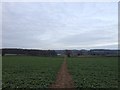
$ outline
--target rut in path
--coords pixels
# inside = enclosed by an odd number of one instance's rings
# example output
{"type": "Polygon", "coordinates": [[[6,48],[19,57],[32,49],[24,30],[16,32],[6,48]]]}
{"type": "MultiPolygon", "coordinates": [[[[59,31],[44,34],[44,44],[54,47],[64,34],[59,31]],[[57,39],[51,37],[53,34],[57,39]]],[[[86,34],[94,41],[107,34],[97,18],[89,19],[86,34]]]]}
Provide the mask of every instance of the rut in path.
{"type": "Polygon", "coordinates": [[[66,60],[66,58],[65,56],[64,61],[58,73],[55,83],[52,84],[50,88],[74,88],[74,84],[70,74],[68,72],[66,60]]]}

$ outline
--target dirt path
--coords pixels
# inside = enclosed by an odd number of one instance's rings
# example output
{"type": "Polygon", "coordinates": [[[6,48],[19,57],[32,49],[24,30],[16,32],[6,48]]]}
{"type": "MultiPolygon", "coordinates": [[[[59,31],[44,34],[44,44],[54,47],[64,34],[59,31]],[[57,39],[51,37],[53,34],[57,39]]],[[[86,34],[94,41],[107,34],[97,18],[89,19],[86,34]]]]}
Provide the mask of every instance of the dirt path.
{"type": "Polygon", "coordinates": [[[52,84],[50,88],[74,88],[74,84],[72,80],[71,76],[68,72],[66,60],[66,56],[64,59],[64,61],[58,73],[56,80],[54,84],[52,84]]]}

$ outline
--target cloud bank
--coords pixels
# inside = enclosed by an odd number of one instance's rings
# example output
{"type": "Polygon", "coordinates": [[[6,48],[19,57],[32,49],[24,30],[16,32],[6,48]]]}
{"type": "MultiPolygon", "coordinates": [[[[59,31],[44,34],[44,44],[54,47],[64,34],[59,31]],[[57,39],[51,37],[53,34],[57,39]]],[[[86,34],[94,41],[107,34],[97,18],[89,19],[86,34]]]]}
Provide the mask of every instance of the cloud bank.
{"type": "Polygon", "coordinates": [[[3,47],[22,48],[27,48],[48,49],[87,49],[98,48],[113,49],[117,49],[118,47],[118,17],[118,12],[117,7],[118,9],[117,3],[81,3],[83,2],[75,3],[68,3],[70,2],[64,3],[65,2],[57,3],[58,2],[50,3],[35,3],[31,2],[17,3],[10,2],[8,3],[3,3],[2,12],[3,17],[2,20],[2,33],[3,47]]]}

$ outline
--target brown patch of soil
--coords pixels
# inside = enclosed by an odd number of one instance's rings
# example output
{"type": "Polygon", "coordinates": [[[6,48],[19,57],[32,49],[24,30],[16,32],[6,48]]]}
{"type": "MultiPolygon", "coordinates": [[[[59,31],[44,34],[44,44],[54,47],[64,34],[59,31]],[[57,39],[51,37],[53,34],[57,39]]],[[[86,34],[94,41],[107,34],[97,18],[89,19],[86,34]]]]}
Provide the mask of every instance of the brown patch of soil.
{"type": "Polygon", "coordinates": [[[67,67],[66,58],[65,56],[64,61],[58,73],[55,83],[54,83],[49,87],[52,88],[74,88],[74,84],[72,80],[71,75],[69,73],[67,67]]]}

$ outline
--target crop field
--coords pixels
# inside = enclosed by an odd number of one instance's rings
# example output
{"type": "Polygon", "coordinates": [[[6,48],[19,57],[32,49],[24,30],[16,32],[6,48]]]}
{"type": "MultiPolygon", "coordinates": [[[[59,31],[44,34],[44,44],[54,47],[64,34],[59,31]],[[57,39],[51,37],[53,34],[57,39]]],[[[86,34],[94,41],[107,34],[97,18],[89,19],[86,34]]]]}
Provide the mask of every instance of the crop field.
{"type": "Polygon", "coordinates": [[[49,85],[55,81],[56,77],[56,75],[63,61],[63,58],[57,57],[43,57],[27,56],[4,56],[2,62],[3,62],[2,66],[3,64],[2,77],[3,75],[2,80],[3,80],[2,83],[2,87],[5,88],[45,88],[49,87],[49,85]]]}
{"type": "MultiPolygon", "coordinates": [[[[62,57],[45,57],[27,56],[3,56],[2,63],[2,86],[4,88],[49,88],[51,84],[55,82],[56,81],[56,77],[61,66],[64,60],[64,58],[62,57]]],[[[116,57],[69,57],[71,58],[66,58],[67,64],[67,68],[71,76],[74,83],[74,87],[77,88],[117,88],[118,86],[118,58],[116,57]]],[[[63,75],[64,75],[64,73],[60,74],[63,75]]]]}
{"type": "Polygon", "coordinates": [[[70,74],[71,74],[76,88],[117,88],[118,86],[118,58],[116,57],[88,57],[90,58],[86,57],[79,57],[77,58],[67,58],[68,69],[70,74]]]}

